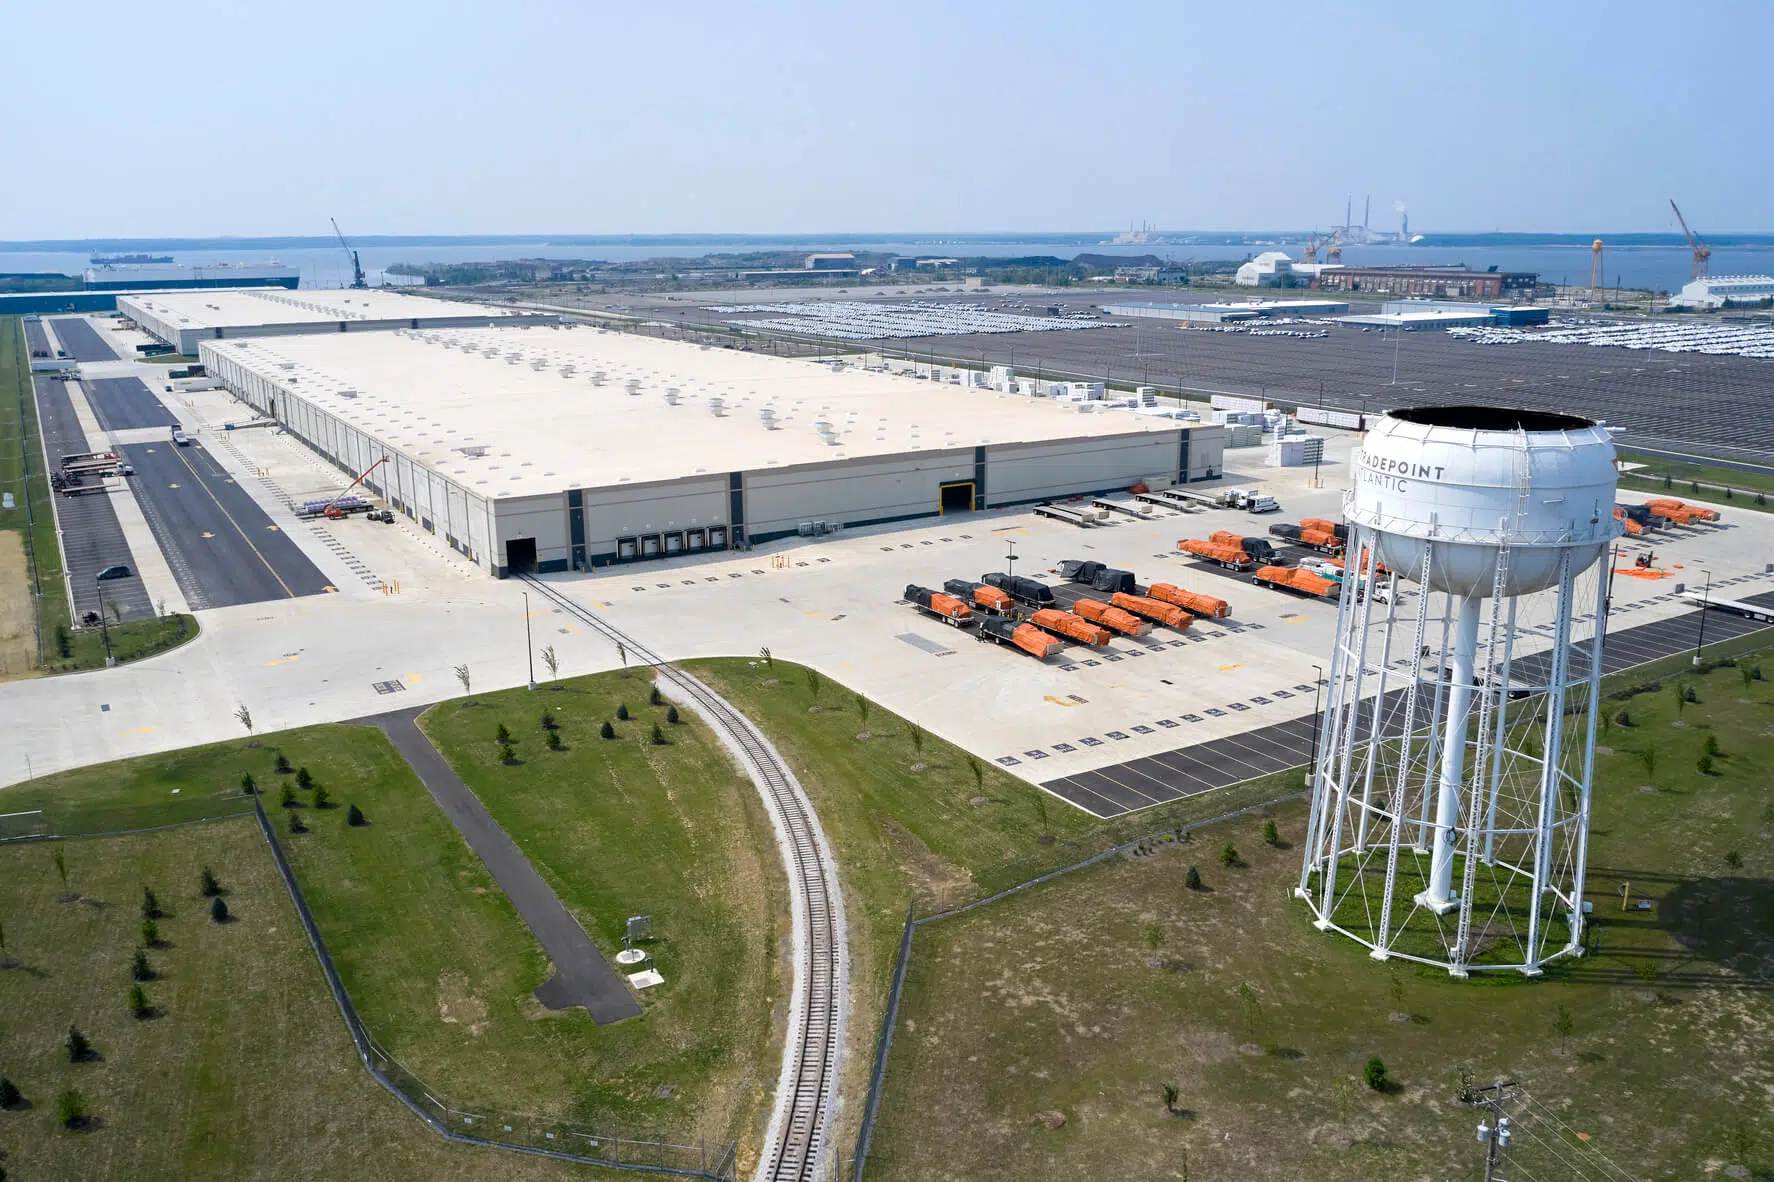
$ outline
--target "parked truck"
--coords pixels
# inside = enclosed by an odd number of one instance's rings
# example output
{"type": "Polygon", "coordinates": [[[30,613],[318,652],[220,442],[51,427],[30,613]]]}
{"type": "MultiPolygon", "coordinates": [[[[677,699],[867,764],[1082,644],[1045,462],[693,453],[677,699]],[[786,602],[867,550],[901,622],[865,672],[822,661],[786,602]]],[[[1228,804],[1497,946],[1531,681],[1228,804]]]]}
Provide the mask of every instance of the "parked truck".
{"type": "Polygon", "coordinates": [[[1335,603],[1341,596],[1341,583],[1303,569],[1272,566],[1264,566],[1253,574],[1252,581],[1258,585],[1291,592],[1312,598],[1335,603]]]}
{"type": "Polygon", "coordinates": [[[1215,597],[1183,589],[1167,583],[1154,583],[1147,588],[1147,597],[1177,606],[1195,617],[1214,619],[1229,618],[1231,606],[1225,601],[1215,597]]]}
{"type": "Polygon", "coordinates": [[[1048,608],[1035,611],[1029,618],[1030,623],[1041,629],[1066,639],[1097,646],[1107,645],[1112,637],[1109,630],[1069,612],[1048,608]]]}
{"type": "Polygon", "coordinates": [[[1009,594],[997,588],[982,583],[959,579],[951,579],[944,582],[944,592],[959,599],[973,607],[991,614],[999,615],[1010,614],[1015,604],[1009,594]]]}
{"type": "Polygon", "coordinates": [[[1111,596],[1110,603],[1114,607],[1180,631],[1186,629],[1194,618],[1180,607],[1149,597],[1117,592],[1111,596]]]}
{"type": "Polygon", "coordinates": [[[1221,503],[1227,507],[1257,513],[1278,512],[1281,507],[1273,497],[1242,488],[1228,488],[1221,492],[1221,503]]]}
{"type": "Polygon", "coordinates": [[[1073,604],[1072,611],[1081,618],[1127,636],[1142,636],[1149,633],[1153,626],[1151,622],[1125,610],[1095,599],[1081,598],[1073,604]]]}
{"type": "Polygon", "coordinates": [[[984,574],[982,581],[990,586],[1006,592],[1017,603],[1034,608],[1051,607],[1055,602],[1052,588],[1036,580],[999,572],[984,574]]]}
{"type": "Polygon", "coordinates": [[[1015,647],[1039,659],[1044,659],[1059,651],[1062,643],[1037,627],[1008,618],[982,618],[975,634],[977,640],[1015,647]]]}
{"type": "Polygon", "coordinates": [[[972,614],[967,604],[960,599],[950,595],[917,585],[906,585],[903,597],[920,611],[935,617],[952,626],[963,627],[971,623],[972,614]]]}

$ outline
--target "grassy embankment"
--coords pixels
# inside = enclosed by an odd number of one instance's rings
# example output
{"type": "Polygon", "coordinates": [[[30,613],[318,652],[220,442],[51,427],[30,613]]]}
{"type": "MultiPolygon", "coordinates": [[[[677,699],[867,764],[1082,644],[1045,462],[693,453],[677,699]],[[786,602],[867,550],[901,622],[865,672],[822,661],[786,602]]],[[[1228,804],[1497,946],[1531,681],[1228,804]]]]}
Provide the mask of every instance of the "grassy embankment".
{"type": "Polygon", "coordinates": [[[1774,467],[1761,471],[1748,471],[1705,464],[1622,452],[1620,459],[1645,466],[1641,469],[1621,474],[1619,479],[1622,501],[1632,494],[1673,497],[1685,500],[1767,511],[1769,495],[1774,494],[1774,467]]]}
{"type": "MultiPolygon", "coordinates": [[[[240,775],[253,774],[354,1003],[374,1038],[440,1095],[467,1111],[515,1113],[618,1133],[714,1143],[753,1135],[765,1086],[775,1075],[776,946],[787,918],[770,835],[754,795],[698,723],[669,727],[670,746],[650,746],[646,682],[613,674],[562,683],[555,692],[494,694],[435,708],[424,724],[604,949],[614,951],[626,915],[652,913],[659,935],[651,949],[667,983],[643,996],[644,1017],[599,1029],[580,1010],[549,1014],[530,995],[552,968],[505,898],[380,732],[353,726],[318,727],[84,769],[0,791],[4,812],[44,808],[49,832],[92,831],[237,812],[240,775]],[[331,796],[330,808],[273,766],[277,750],[331,796]],[[596,726],[624,698],[639,721],[617,725],[620,739],[599,741],[596,726]],[[502,721],[512,729],[519,763],[501,765],[490,732],[502,721]],[[548,751],[538,723],[544,707],[557,715],[565,749],[548,751]],[[358,804],[371,823],[358,829],[345,824],[346,806],[358,804]]],[[[154,1055],[115,1056],[118,1095],[162,1087],[178,1104],[167,1115],[105,1126],[118,1160],[86,1176],[190,1176],[187,1142],[198,1121],[219,1161],[218,1177],[269,1173],[252,1155],[281,1142],[263,1126],[278,1121],[295,1135],[321,1121],[334,1140],[299,1149],[311,1177],[555,1176],[559,1171],[443,1145],[362,1073],[286,900],[275,929],[293,950],[288,956],[261,942],[240,966],[194,954],[185,970],[214,986],[178,1003],[195,1030],[261,1020],[258,1012],[224,1013],[231,998],[318,1006],[317,1032],[293,1040],[274,1023],[229,1072],[154,1055]],[[383,1141],[410,1147],[411,1168],[371,1159],[383,1141]],[[290,1111],[267,1114],[244,1098],[287,1095],[290,1111]]],[[[65,988],[8,998],[5,1022],[40,1042],[63,1023],[58,998],[69,989],[89,992],[119,1012],[127,982],[93,959],[101,954],[55,928],[60,912],[6,895],[31,875],[6,873],[0,891],[9,948],[26,948],[65,988]]],[[[268,855],[251,821],[237,820],[148,835],[66,843],[71,864],[104,863],[108,922],[119,926],[103,956],[127,964],[138,882],[151,880],[166,842],[239,843],[226,874],[276,885],[268,855]]],[[[55,1153],[63,1135],[46,1118],[14,1125],[34,1153],[55,1153]]],[[[38,862],[52,876],[46,846],[0,847],[0,857],[38,862]]],[[[18,1077],[13,1051],[0,1037],[0,1072],[18,1077]]]]}
{"type": "Polygon", "coordinates": [[[1594,954],[1556,965],[1542,981],[1482,976],[1460,983],[1433,969],[1371,962],[1353,942],[1316,932],[1290,892],[1298,877],[1305,808],[1297,801],[1273,810],[1282,843],[1264,845],[1259,816],[1211,827],[1150,857],[1114,859],[969,914],[920,928],[870,1173],[885,1179],[1139,1177],[1479,1177],[1471,1110],[1454,1102],[1456,1067],[1467,1066],[1480,1084],[1503,1075],[1522,1081],[1533,1100],[1514,1109],[1515,1160],[1528,1177],[1573,1177],[1558,1155],[1600,1178],[1599,1151],[1637,1176],[1687,1179],[1738,1162],[1755,1171],[1774,1167],[1774,1120],[1764,1098],[1774,1081],[1765,1032],[1774,1021],[1774,793],[1764,770],[1774,758],[1774,681],[1744,680],[1735,667],[1690,677],[1674,667],[1658,691],[1610,702],[1597,763],[1588,898],[1594,905],[1594,954]],[[1359,1078],[1370,1055],[1384,1060],[1394,1086],[1373,1092],[1359,1078]],[[1673,687],[1693,683],[1699,702],[1678,706],[1673,687]],[[1699,767],[1710,737],[1720,748],[1709,773],[1699,767]],[[1164,1085],[1177,1087],[1176,1116],[1166,1111],[1164,1085]],[[1217,853],[1230,842],[1241,857],[1224,867],[1217,853]],[[1201,891],[1185,885],[1191,863],[1205,879],[1201,891]]]}

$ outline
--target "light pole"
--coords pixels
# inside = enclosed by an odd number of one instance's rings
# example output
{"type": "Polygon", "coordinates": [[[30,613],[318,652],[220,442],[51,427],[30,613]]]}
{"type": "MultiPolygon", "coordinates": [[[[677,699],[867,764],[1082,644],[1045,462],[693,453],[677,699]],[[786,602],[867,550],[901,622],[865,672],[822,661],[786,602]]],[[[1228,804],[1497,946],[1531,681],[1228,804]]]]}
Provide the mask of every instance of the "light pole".
{"type": "Polygon", "coordinates": [[[131,577],[131,569],[126,565],[113,565],[100,570],[95,576],[95,589],[99,598],[98,606],[106,658],[105,662],[107,667],[115,666],[115,659],[108,639],[108,619],[101,586],[101,582],[131,577]]]}
{"type": "Polygon", "coordinates": [[[1695,667],[1702,664],[1701,650],[1704,642],[1706,616],[1709,606],[1709,599],[1711,572],[1707,570],[1702,572],[1706,577],[1706,582],[1704,587],[1695,652],[1691,662],[1695,667]]]}
{"type": "Polygon", "coordinates": [[[1017,558],[1014,548],[1014,539],[1007,539],[1007,555],[1006,559],[1007,575],[1014,577],[1014,563],[1017,558]]]}
{"type": "Polygon", "coordinates": [[[1312,750],[1307,783],[1315,786],[1317,770],[1320,726],[1320,697],[1324,679],[1322,666],[1314,665],[1317,676],[1314,687],[1314,702],[1312,750]]]}
{"type": "Polygon", "coordinates": [[[528,664],[528,689],[534,691],[537,687],[534,674],[534,657],[530,622],[529,601],[527,591],[521,593],[524,600],[524,617],[526,636],[526,653],[528,664]]]}

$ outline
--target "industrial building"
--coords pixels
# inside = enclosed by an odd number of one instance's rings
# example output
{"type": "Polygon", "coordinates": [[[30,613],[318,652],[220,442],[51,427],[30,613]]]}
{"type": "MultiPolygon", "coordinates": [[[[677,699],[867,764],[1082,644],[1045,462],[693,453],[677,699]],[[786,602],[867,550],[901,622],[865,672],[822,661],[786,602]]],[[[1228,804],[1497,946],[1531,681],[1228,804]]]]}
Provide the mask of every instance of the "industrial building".
{"type": "Polygon", "coordinates": [[[1431,300],[1403,300],[1383,302],[1379,314],[1360,314],[1340,317],[1340,323],[1360,327],[1395,328],[1404,331],[1492,326],[1499,327],[1524,327],[1548,323],[1548,309],[1523,306],[1492,306],[1480,303],[1431,300]]]}
{"type": "Polygon", "coordinates": [[[559,315],[504,308],[491,305],[453,302],[380,289],[357,290],[343,289],[294,293],[281,290],[221,290],[120,295],[116,308],[149,334],[186,355],[195,355],[200,340],[379,330],[484,326],[493,323],[559,323],[559,315]]]}
{"type": "Polygon", "coordinates": [[[1763,306],[1774,300],[1774,276],[1762,275],[1741,275],[1737,276],[1710,276],[1693,279],[1668,301],[1671,309],[1714,310],[1726,307],[1763,306]]]}
{"type": "Polygon", "coordinates": [[[1527,272],[1473,271],[1464,266],[1344,266],[1322,269],[1317,278],[1322,289],[1453,299],[1499,299],[1507,297],[1527,298],[1532,296],[1538,281],[1538,274],[1527,272]]]}
{"type": "Polygon", "coordinates": [[[1286,253],[1279,251],[1260,252],[1255,258],[1240,265],[1235,274],[1234,283],[1239,286],[1277,286],[1286,283],[1291,275],[1293,262],[1286,253]]]}
{"type": "Polygon", "coordinates": [[[789,536],[1129,488],[1138,481],[1156,487],[1221,475],[1223,429],[1105,408],[946,385],[842,365],[780,358],[570,325],[447,329],[201,341],[198,353],[211,376],[352,476],[387,458],[365,481],[373,493],[491,573],[561,570],[738,546],[789,536]]]}
{"type": "Polygon", "coordinates": [[[221,264],[192,267],[167,264],[104,265],[87,268],[84,272],[84,287],[88,291],[121,290],[169,290],[187,288],[275,287],[290,289],[298,289],[300,273],[296,268],[274,264],[221,264]]]}
{"type": "Polygon", "coordinates": [[[1336,315],[1348,312],[1350,305],[1345,301],[1304,299],[1300,300],[1259,300],[1194,304],[1141,301],[1100,305],[1100,310],[1109,316],[1138,317],[1204,323],[1235,323],[1273,317],[1318,316],[1336,315]]]}

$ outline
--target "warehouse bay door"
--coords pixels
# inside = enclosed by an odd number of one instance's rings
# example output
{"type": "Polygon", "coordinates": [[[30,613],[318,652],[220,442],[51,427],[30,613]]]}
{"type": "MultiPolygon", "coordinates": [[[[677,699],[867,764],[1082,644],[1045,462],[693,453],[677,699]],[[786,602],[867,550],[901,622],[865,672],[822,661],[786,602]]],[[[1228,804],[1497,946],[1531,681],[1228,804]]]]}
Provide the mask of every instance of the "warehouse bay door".
{"type": "Polygon", "coordinates": [[[939,510],[942,515],[958,512],[970,511],[974,508],[975,492],[975,482],[971,481],[943,483],[940,487],[940,499],[939,510]]]}
{"type": "Polygon", "coordinates": [[[513,573],[535,573],[537,564],[537,547],[535,538],[507,540],[505,544],[508,570],[513,573]]]}

